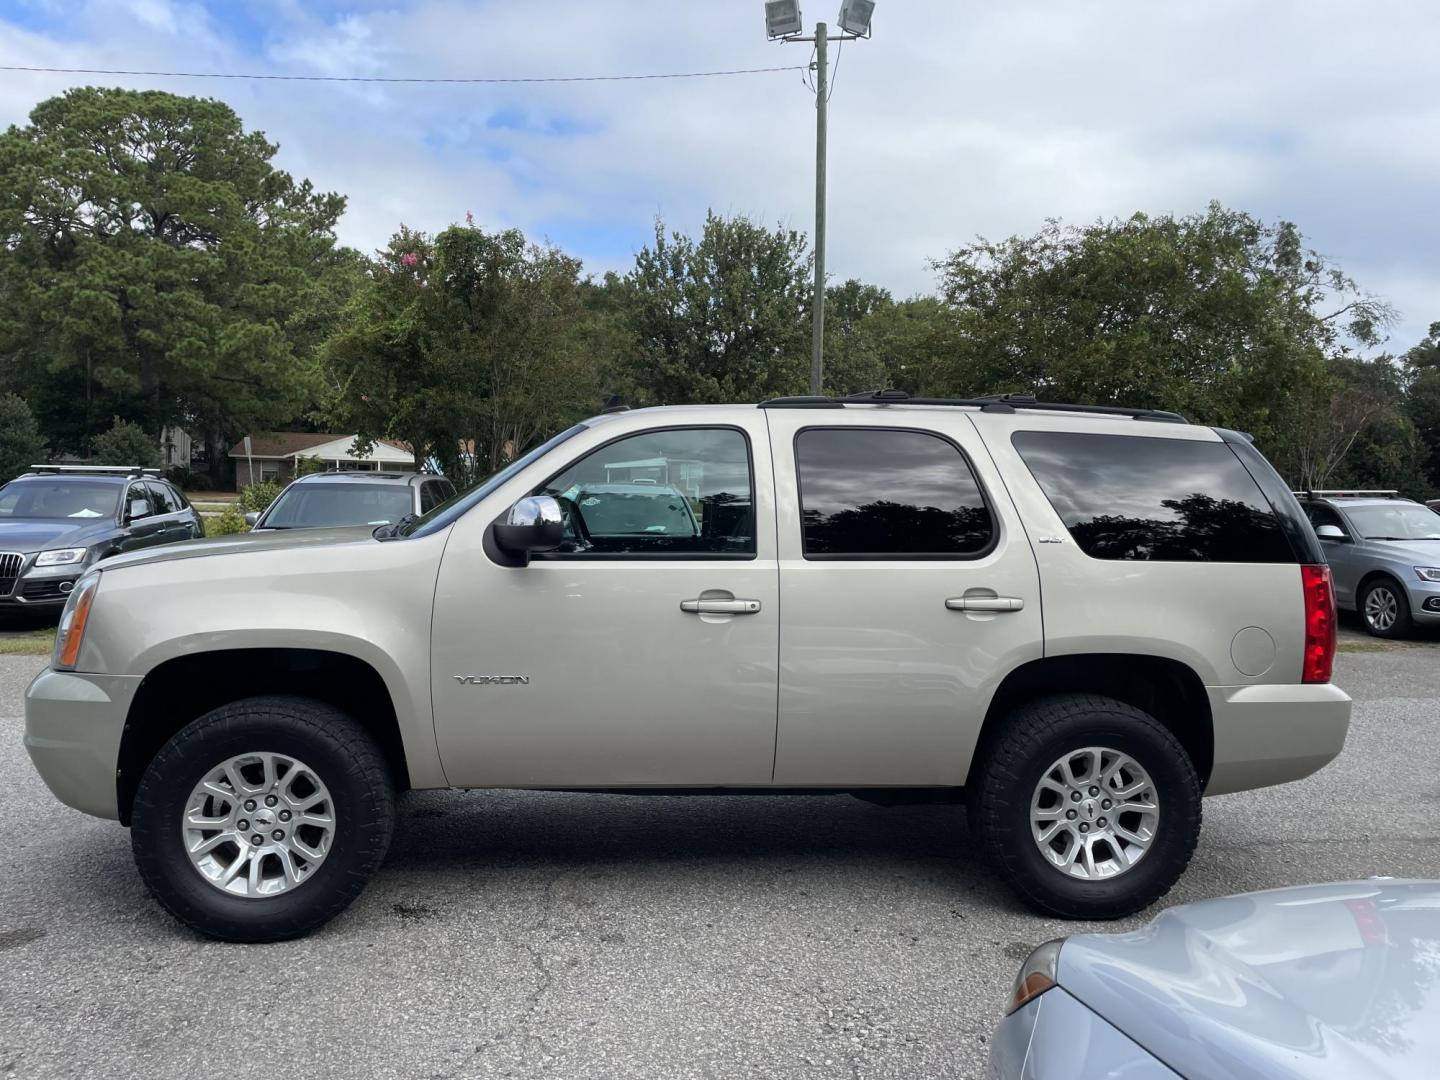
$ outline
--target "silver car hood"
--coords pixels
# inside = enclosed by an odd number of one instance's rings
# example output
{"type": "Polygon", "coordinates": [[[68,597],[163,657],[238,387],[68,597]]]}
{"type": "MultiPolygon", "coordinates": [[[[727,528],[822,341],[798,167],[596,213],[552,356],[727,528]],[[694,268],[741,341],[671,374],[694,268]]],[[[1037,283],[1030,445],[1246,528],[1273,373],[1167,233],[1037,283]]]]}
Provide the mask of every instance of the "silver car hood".
{"type": "Polygon", "coordinates": [[[1207,1080],[1275,1080],[1279,1078],[1430,1078],[1440,1075],[1440,883],[1374,880],[1241,895],[1172,908],[1137,932],[1115,935],[1080,935],[1067,939],[1059,955],[1058,984],[1182,1076],[1207,1080]]]}
{"type": "Polygon", "coordinates": [[[1433,566],[1440,565],[1440,539],[1428,540],[1394,541],[1366,540],[1365,543],[1368,548],[1388,556],[1410,560],[1417,566],[1433,566]]]}
{"type": "Polygon", "coordinates": [[[373,538],[374,526],[364,525],[338,528],[279,530],[245,533],[157,546],[106,558],[96,565],[106,570],[125,567],[192,558],[329,545],[334,546],[377,543],[373,538]]]}

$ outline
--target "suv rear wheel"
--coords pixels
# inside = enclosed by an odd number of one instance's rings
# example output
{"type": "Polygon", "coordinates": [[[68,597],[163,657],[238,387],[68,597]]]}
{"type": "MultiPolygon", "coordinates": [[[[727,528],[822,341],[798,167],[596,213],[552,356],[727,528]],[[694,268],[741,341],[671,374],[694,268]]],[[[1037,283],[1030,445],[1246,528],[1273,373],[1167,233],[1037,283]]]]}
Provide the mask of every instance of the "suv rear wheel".
{"type": "Polygon", "coordinates": [[[1025,704],[1012,714],[980,763],[971,801],[971,814],[991,859],[1027,904],[1043,913],[1067,918],[1112,919],[1138,912],[1168,892],[1188,864],[1198,838],[1201,818],[1199,780],[1187,754],[1172,734],[1148,714],[1111,698],[1075,693],[1045,698],[1025,704]]]}
{"type": "Polygon", "coordinates": [[[1366,584],[1360,599],[1360,611],[1367,631],[1374,636],[1389,639],[1404,637],[1411,629],[1411,616],[1409,603],[1404,589],[1389,577],[1379,577],[1366,584]]]}
{"type": "Polygon", "coordinates": [[[199,932],[225,940],[249,942],[276,941],[303,935],[338,914],[359,894],[387,851],[394,819],[393,786],[385,760],[365,731],[345,714],[328,705],[302,698],[260,697],[222,706],[179,731],[155,756],[139,784],[132,815],[132,844],[139,871],[153,894],[177,918],[199,932]]]}

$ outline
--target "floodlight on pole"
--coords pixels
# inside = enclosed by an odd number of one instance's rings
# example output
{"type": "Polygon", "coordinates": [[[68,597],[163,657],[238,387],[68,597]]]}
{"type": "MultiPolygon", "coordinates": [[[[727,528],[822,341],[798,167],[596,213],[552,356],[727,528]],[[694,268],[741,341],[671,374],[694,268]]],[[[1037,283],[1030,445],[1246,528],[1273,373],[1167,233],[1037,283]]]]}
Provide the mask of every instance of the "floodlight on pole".
{"type": "Polygon", "coordinates": [[[843,32],[861,37],[868,36],[875,5],[873,0],[844,0],[837,20],[843,32]]]}
{"type": "Polygon", "coordinates": [[[812,356],[810,378],[810,394],[822,394],[825,287],[827,133],[829,88],[828,79],[828,45],[831,40],[848,41],[869,38],[874,0],[843,0],[838,20],[842,32],[835,39],[829,36],[827,24],[818,22],[813,36],[801,36],[803,27],[798,0],[767,0],[765,6],[767,34],[774,41],[814,43],[815,57],[811,66],[814,71],[817,115],[816,132],[814,290],[812,314],[812,356]]]}
{"type": "Polygon", "coordinates": [[[768,38],[772,40],[800,33],[804,29],[798,0],[769,0],[765,4],[766,29],[768,38]]]}

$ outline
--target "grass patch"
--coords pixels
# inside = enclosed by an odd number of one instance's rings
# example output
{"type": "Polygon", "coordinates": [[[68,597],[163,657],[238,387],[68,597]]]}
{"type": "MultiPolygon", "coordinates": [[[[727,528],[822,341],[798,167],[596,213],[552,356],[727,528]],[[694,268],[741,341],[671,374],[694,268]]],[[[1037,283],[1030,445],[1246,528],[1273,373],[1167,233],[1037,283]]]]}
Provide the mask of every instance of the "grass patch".
{"type": "Polygon", "coordinates": [[[0,655],[47,656],[53,651],[55,632],[55,628],[45,628],[37,630],[9,633],[0,633],[0,655]]]}

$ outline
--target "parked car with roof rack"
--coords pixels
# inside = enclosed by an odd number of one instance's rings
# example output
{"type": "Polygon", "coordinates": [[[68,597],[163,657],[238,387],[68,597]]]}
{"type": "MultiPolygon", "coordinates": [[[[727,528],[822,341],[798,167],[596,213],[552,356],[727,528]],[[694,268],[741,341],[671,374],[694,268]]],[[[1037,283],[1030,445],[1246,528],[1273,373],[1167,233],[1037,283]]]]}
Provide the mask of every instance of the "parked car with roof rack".
{"type": "Polygon", "coordinates": [[[248,513],[245,518],[255,531],[322,528],[368,525],[373,527],[392,524],[406,517],[423,515],[456,495],[454,484],[445,477],[407,472],[383,472],[352,470],[337,470],[306,475],[290,483],[264,511],[248,513]]]}
{"type": "Polygon", "coordinates": [[[1296,493],[1323,546],[1334,577],[1337,604],[1341,609],[1358,613],[1368,633],[1381,638],[1399,638],[1413,632],[1417,626],[1440,626],[1440,511],[1400,496],[1394,490],[1320,490],[1296,493]]]}
{"type": "Polygon", "coordinates": [[[135,467],[81,466],[32,466],[30,471],[0,487],[0,604],[60,609],[78,578],[96,562],[108,556],[204,536],[203,521],[180,490],[160,477],[158,470],[135,467]]]}
{"type": "Polygon", "coordinates": [[[570,428],[429,514],[373,529],[309,529],[123,556],[85,574],[63,616],[52,663],[26,693],[26,745],[44,781],[68,805],[130,825],[139,872],[158,900],[185,923],[215,937],[258,942],[304,934],[346,907],[381,863],[392,835],[395,792],[409,788],[520,788],[631,792],[846,792],[877,802],[963,802],[988,864],[1037,910],[1066,918],[1118,918],[1164,896],[1187,865],[1200,833],[1201,796],[1288,782],[1323,768],[1344,746],[1351,700],[1330,682],[1335,630],[1329,567],[1297,500],[1246,437],[1154,410],[1051,404],[1020,396],[937,401],[886,391],[868,395],[607,412],[570,428]]]}

